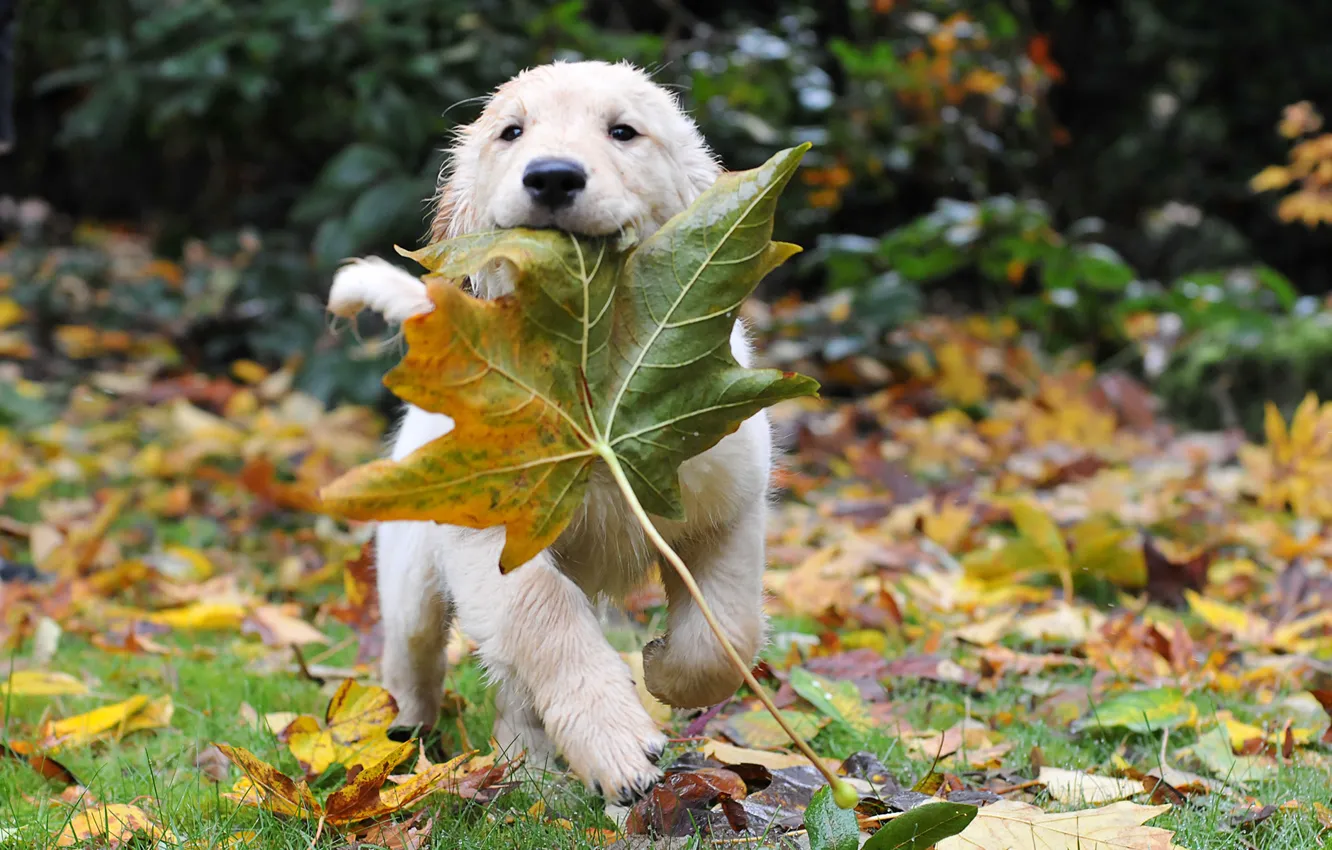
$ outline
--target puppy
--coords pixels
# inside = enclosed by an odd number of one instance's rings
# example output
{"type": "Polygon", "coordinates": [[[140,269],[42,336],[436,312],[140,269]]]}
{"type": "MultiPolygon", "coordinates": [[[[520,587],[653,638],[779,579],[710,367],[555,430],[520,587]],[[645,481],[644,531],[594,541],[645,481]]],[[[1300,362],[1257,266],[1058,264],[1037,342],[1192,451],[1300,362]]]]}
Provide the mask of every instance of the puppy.
{"type": "MultiPolygon", "coordinates": [[[[656,555],[605,469],[595,469],[581,511],[555,545],[512,573],[501,576],[498,565],[504,529],[477,530],[419,522],[385,522],[377,530],[379,591],[384,621],[383,679],[401,709],[400,724],[430,726],[440,707],[446,635],[454,619],[479,646],[479,656],[497,686],[495,736],[502,746],[543,764],[560,752],[591,789],[625,803],[643,794],[661,775],[655,764],[667,741],[641,705],[629,669],[603,637],[591,600],[600,594],[617,597],[642,582],[656,555]]],[[[441,178],[430,235],[437,239],[497,228],[555,228],[581,235],[608,235],[631,226],[648,236],[715,182],[720,166],[674,96],[629,65],[579,61],[532,68],[496,89],[476,122],[461,129],[441,178]]],[[[708,451],[681,466],[686,522],[654,522],[694,572],[704,594],[742,655],[753,659],[764,640],[762,585],[765,516],[771,457],[770,424],[761,412],[708,451]]],[[[682,708],[705,707],[729,697],[742,682],[681,583],[664,569],[669,608],[666,634],[644,648],[645,687],[665,703],[682,708]]],[[[433,309],[420,280],[380,260],[361,260],[344,267],[333,281],[329,309],[343,316],[369,306],[394,322],[433,309]]],[[[398,460],[449,432],[454,423],[445,415],[408,407],[390,452],[398,460]]],[[[481,297],[498,297],[512,288],[500,272],[489,272],[471,282],[481,297]]],[[[735,358],[746,367],[753,358],[739,322],[730,339],[735,358]]]]}

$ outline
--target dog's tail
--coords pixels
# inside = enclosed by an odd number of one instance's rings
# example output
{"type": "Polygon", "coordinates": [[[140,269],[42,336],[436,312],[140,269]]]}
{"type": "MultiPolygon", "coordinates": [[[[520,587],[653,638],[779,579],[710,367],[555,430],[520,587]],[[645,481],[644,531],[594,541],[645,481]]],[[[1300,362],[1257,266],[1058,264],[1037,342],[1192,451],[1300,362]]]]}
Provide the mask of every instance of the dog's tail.
{"type": "Polygon", "coordinates": [[[355,260],[339,269],[334,277],[328,298],[328,310],[335,315],[344,318],[353,318],[363,309],[370,309],[378,313],[388,322],[397,324],[413,316],[430,312],[434,308],[422,280],[380,258],[364,258],[355,260]]]}

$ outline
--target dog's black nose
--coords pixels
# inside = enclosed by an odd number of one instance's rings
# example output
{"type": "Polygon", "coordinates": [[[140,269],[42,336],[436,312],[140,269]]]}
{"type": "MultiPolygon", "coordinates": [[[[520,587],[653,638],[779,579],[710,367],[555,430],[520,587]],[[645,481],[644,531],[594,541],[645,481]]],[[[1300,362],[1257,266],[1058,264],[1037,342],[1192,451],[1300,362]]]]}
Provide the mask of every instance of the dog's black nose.
{"type": "Polygon", "coordinates": [[[586,185],[586,172],[577,162],[558,158],[541,158],[531,161],[526,167],[523,174],[523,185],[536,203],[553,211],[569,205],[586,185]]]}

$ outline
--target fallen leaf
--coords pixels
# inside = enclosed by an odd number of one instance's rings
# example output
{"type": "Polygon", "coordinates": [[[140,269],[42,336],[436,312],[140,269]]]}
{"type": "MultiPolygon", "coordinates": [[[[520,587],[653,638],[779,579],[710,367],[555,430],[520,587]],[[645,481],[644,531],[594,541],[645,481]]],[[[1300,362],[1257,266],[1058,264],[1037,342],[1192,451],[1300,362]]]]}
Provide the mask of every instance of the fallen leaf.
{"type": "Polygon", "coordinates": [[[1046,813],[1038,807],[1010,800],[1002,800],[979,809],[976,817],[965,830],[936,844],[936,850],[1081,850],[1169,850],[1174,832],[1161,828],[1144,826],[1145,822],[1168,811],[1170,806],[1145,806],[1128,802],[1118,802],[1104,807],[1060,813],[1046,813]]]}
{"type": "Polygon", "coordinates": [[[313,643],[329,643],[329,638],[313,626],[293,614],[287,606],[263,605],[252,611],[243,622],[243,631],[257,634],[264,643],[273,646],[301,646],[313,643]]]}
{"type": "Polygon", "coordinates": [[[1144,784],[1139,781],[1089,774],[1081,771],[1042,767],[1036,780],[1044,784],[1052,797],[1063,804],[1098,805],[1122,800],[1144,793],[1144,784]]]}
{"type": "Polygon", "coordinates": [[[62,830],[56,842],[56,847],[73,847],[89,841],[95,841],[112,848],[118,848],[138,839],[176,843],[178,840],[173,833],[157,824],[147,813],[137,806],[122,804],[105,804],[84,810],[72,817],[62,830]]]}
{"type": "Polygon", "coordinates": [[[850,809],[842,809],[834,802],[832,788],[825,786],[815,793],[805,812],[804,824],[808,835],[810,850],[855,850],[859,845],[859,828],[855,812],[850,809]]]}
{"type": "Polygon", "coordinates": [[[31,696],[81,696],[89,693],[88,687],[79,679],[67,673],[38,670],[14,671],[0,687],[0,698],[8,696],[26,697],[31,696]]]}
{"type": "MultiPolygon", "coordinates": [[[[808,761],[804,756],[797,753],[777,753],[740,747],[714,740],[706,740],[700,749],[703,754],[726,765],[753,764],[760,765],[773,771],[808,765],[808,761]]],[[[838,766],[836,760],[825,759],[825,763],[834,769],[838,766]]]]}
{"type": "Polygon", "coordinates": [[[1098,726],[1105,728],[1121,727],[1144,734],[1156,733],[1164,729],[1171,729],[1196,723],[1198,718],[1198,710],[1178,689],[1170,688],[1126,692],[1094,704],[1086,715],[1074,725],[1075,731],[1098,726]]]}
{"type": "Polygon", "coordinates": [[[323,724],[312,716],[302,715],[291,721],[283,730],[282,737],[308,777],[318,776],[335,763],[343,764],[350,771],[357,766],[364,768],[381,761],[397,750],[398,745],[386,736],[398,712],[396,704],[388,691],[378,687],[362,685],[347,678],[330,699],[323,724]]]}
{"type": "Polygon", "coordinates": [[[922,804],[905,812],[882,825],[863,846],[861,850],[924,850],[951,836],[961,833],[973,822],[979,811],[978,806],[939,801],[922,804]]]}
{"type": "Polygon", "coordinates": [[[847,681],[833,682],[798,667],[790,670],[790,681],[793,689],[822,713],[835,720],[843,723],[859,734],[866,734],[873,725],[856,686],[847,681]]]}

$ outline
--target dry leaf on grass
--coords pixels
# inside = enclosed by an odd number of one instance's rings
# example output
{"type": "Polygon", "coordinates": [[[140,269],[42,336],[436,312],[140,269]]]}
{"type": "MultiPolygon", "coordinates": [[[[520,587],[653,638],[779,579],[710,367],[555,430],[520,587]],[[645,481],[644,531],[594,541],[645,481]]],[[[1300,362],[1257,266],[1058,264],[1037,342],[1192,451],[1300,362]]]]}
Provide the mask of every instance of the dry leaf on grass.
{"type": "Polygon", "coordinates": [[[1064,804],[1099,805],[1126,799],[1144,792],[1144,784],[1139,781],[1094,775],[1081,771],[1041,767],[1037,780],[1044,784],[1052,797],[1064,804]]]}
{"type": "Polygon", "coordinates": [[[1117,802],[1105,807],[1062,813],[1046,813],[1038,807],[1014,801],[1002,800],[980,809],[974,821],[961,833],[943,840],[936,845],[936,850],[1170,850],[1173,831],[1144,825],[1147,821],[1168,811],[1171,806],[1144,806],[1129,802],[1117,802]]]}
{"type": "Polygon", "coordinates": [[[319,776],[334,763],[341,763],[350,770],[358,766],[364,768],[381,760],[394,751],[398,745],[387,737],[387,733],[398,713],[397,706],[390,694],[382,688],[360,684],[347,678],[330,699],[323,723],[311,715],[298,716],[282,729],[281,737],[309,777],[319,776]]]}
{"type": "Polygon", "coordinates": [[[172,832],[156,823],[144,810],[136,806],[124,804],[105,804],[87,809],[71,818],[57,838],[56,846],[62,848],[79,846],[91,841],[114,850],[138,839],[169,842],[174,845],[178,840],[172,832]]]}

